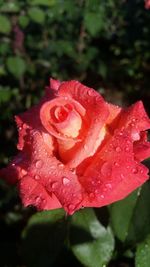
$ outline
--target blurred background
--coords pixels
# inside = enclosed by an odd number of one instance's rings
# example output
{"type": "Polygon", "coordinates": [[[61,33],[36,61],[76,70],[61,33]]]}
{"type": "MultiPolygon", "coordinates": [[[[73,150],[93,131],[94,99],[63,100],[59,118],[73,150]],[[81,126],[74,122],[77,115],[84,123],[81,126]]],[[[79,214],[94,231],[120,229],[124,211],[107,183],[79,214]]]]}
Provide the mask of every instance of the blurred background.
{"type": "MultiPolygon", "coordinates": [[[[0,0],[0,115],[1,119],[0,128],[0,159],[1,167],[6,165],[16,153],[17,133],[13,115],[20,113],[39,101],[44,92],[45,85],[49,85],[49,77],[64,80],[76,79],[88,86],[95,88],[104,96],[106,100],[119,105],[128,105],[140,99],[143,100],[146,110],[150,113],[150,10],[146,9],[144,0],[38,0],[0,0]]],[[[33,259],[26,262],[26,260],[34,249],[34,244],[28,252],[27,247],[33,242],[25,234],[28,223],[36,213],[33,208],[25,209],[21,206],[19,198],[15,188],[10,187],[1,181],[0,186],[0,266],[4,267],[21,266],[82,266],[67,249],[62,252],[61,261],[54,260],[50,263],[35,263],[33,259]]],[[[122,267],[134,266],[135,245],[125,246],[119,243],[122,255],[115,250],[109,266],[122,267]]],[[[99,214],[103,224],[106,225],[109,217],[104,207],[99,214]]],[[[146,224],[150,224],[150,209],[147,216],[146,224]]],[[[135,265],[139,267],[146,267],[150,265],[135,265]]],[[[144,235],[149,234],[150,226],[144,235]]],[[[140,242],[141,236],[135,243],[140,242]]],[[[45,251],[44,244],[42,243],[43,251],[45,251]]]]}

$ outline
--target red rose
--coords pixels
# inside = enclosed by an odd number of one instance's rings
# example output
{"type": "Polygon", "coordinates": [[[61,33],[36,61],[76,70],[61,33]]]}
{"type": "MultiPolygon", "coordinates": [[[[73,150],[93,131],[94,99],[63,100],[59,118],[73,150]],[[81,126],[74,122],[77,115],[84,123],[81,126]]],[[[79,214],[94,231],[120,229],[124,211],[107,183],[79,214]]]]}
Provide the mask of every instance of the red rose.
{"type": "Polygon", "coordinates": [[[150,121],[144,109],[143,105],[140,101],[128,108],[121,108],[105,102],[101,95],[92,89],[87,87],[76,81],[61,82],[51,79],[50,88],[47,88],[45,96],[39,104],[28,111],[16,117],[19,133],[19,139],[18,148],[20,152],[7,168],[1,170],[1,177],[12,183],[17,182],[19,187],[20,194],[22,201],[25,206],[32,205],[36,206],[39,210],[48,209],[53,209],[62,207],[70,214],[81,207],[100,207],[121,199],[143,184],[148,178],[148,169],[139,162],[150,156],[150,144],[147,140],[147,135],[146,130],[150,128],[150,121]]]}

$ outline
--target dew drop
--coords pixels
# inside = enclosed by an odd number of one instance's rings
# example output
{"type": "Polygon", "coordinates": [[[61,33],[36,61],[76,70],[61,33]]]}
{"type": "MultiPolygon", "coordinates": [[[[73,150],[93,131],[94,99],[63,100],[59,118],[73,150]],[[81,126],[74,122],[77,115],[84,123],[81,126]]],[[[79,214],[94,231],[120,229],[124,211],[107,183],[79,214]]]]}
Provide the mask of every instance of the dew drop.
{"type": "Polygon", "coordinates": [[[58,167],[62,168],[63,166],[64,168],[64,164],[60,163],[58,163],[58,167]]]}
{"type": "Polygon", "coordinates": [[[125,149],[126,152],[129,152],[130,150],[129,146],[128,148],[127,146],[125,149]]]}
{"type": "Polygon", "coordinates": [[[59,182],[53,182],[51,185],[52,189],[55,189],[57,187],[58,183],[59,182]]]}
{"type": "Polygon", "coordinates": [[[35,164],[36,166],[36,168],[41,168],[43,164],[42,160],[37,160],[35,164]]]}
{"type": "Polygon", "coordinates": [[[34,176],[35,180],[40,180],[40,176],[38,175],[36,175],[34,176]]]}
{"type": "Polygon", "coordinates": [[[22,129],[26,129],[27,127],[28,126],[24,123],[22,127],[24,128],[22,129]]]}
{"type": "Polygon", "coordinates": [[[99,192],[97,188],[94,192],[96,193],[94,194],[98,194],[99,192]]]}
{"type": "Polygon", "coordinates": [[[87,93],[90,97],[91,96],[93,95],[93,92],[90,90],[88,90],[87,93]]]}
{"type": "Polygon", "coordinates": [[[137,174],[138,173],[138,169],[137,168],[133,168],[132,171],[132,173],[137,174]]]}
{"type": "Polygon", "coordinates": [[[104,195],[103,194],[99,196],[102,197],[100,198],[104,199],[104,195]]]}
{"type": "Polygon", "coordinates": [[[55,169],[57,167],[54,165],[49,166],[50,169],[55,169]]]}
{"type": "Polygon", "coordinates": [[[76,169],[74,168],[72,168],[71,171],[74,175],[76,173],[76,169]]]}
{"type": "Polygon", "coordinates": [[[86,143],[83,147],[84,150],[87,150],[87,146],[86,143]]]}
{"type": "Polygon", "coordinates": [[[119,163],[118,162],[114,162],[114,164],[117,168],[119,165],[119,163]]]}
{"type": "Polygon", "coordinates": [[[116,152],[121,152],[121,148],[119,146],[115,148],[116,152]]]}
{"type": "Polygon", "coordinates": [[[112,189],[112,185],[109,183],[105,185],[107,188],[112,189]]]}
{"type": "Polygon", "coordinates": [[[138,132],[132,131],[131,136],[133,140],[134,141],[138,141],[140,138],[140,136],[138,132]]]}
{"type": "Polygon", "coordinates": [[[42,200],[41,196],[37,196],[36,198],[35,196],[35,200],[38,204],[42,202],[42,200]]]}
{"type": "Polygon", "coordinates": [[[21,172],[24,177],[27,173],[27,171],[23,169],[22,168],[21,172]]]}
{"type": "Polygon", "coordinates": [[[67,177],[63,177],[62,181],[63,183],[63,185],[67,185],[71,182],[70,181],[67,177]]]}
{"type": "Polygon", "coordinates": [[[144,172],[143,168],[142,170],[141,168],[140,173],[143,174],[144,172]]]}
{"type": "Polygon", "coordinates": [[[108,177],[111,175],[112,169],[110,164],[106,162],[105,161],[101,168],[101,172],[103,176],[108,177]]]}

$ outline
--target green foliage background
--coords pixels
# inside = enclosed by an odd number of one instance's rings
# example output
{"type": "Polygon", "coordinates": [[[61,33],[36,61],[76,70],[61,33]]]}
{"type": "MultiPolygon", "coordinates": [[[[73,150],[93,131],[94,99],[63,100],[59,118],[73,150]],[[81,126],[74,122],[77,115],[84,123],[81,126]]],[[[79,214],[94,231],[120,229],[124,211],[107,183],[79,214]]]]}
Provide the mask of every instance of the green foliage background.
{"type": "MultiPolygon", "coordinates": [[[[1,116],[0,131],[0,156],[1,166],[5,166],[16,152],[17,134],[13,116],[27,109],[39,100],[44,91],[45,85],[49,83],[49,76],[62,80],[76,79],[98,90],[107,100],[115,104],[127,105],[137,100],[142,99],[148,112],[150,111],[150,11],[144,8],[144,0],[54,0],[0,0],[0,112],[1,116]]],[[[0,181],[0,266],[4,267],[25,266],[45,267],[50,266],[77,266],[100,267],[104,266],[117,267],[149,267],[150,251],[150,211],[149,182],[140,190],[135,192],[126,199],[107,208],[95,209],[97,210],[87,209],[79,212],[68,219],[62,211],[38,213],[32,208],[24,209],[21,204],[15,189],[0,181]]]]}

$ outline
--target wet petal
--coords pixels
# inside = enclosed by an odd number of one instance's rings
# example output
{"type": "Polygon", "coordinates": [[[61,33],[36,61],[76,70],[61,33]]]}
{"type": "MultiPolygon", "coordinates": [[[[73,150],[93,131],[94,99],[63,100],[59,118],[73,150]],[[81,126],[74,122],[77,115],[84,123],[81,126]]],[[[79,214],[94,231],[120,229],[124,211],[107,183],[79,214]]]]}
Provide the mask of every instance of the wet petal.
{"type": "Polygon", "coordinates": [[[133,143],[131,138],[126,131],[119,133],[119,132],[115,134],[103,148],[95,157],[87,169],[84,174],[80,179],[80,181],[87,192],[87,196],[84,200],[83,205],[88,206],[96,206],[98,207],[106,205],[119,200],[125,197],[138,187],[142,185],[148,178],[148,169],[137,161],[135,160],[133,152],[133,143]]]}
{"type": "Polygon", "coordinates": [[[140,161],[142,161],[147,158],[150,157],[150,142],[147,141],[147,134],[146,132],[142,132],[140,135],[140,137],[139,141],[135,142],[134,145],[134,150],[135,158],[140,161]]]}
{"type": "Polygon", "coordinates": [[[51,194],[53,193],[64,208],[70,215],[77,209],[81,208],[82,196],[82,189],[77,177],[75,173],[69,169],[53,156],[48,155],[47,151],[45,148],[45,143],[42,137],[39,133],[36,133],[35,136],[32,148],[33,148],[29,169],[28,174],[47,190],[48,193],[51,194]]]}
{"type": "Polygon", "coordinates": [[[49,194],[41,184],[40,184],[34,179],[29,176],[26,176],[22,179],[21,179],[18,186],[19,186],[20,196],[23,203],[25,207],[31,205],[35,206],[39,210],[47,210],[60,208],[61,206],[60,202],[58,200],[54,194],[49,194]]]}

